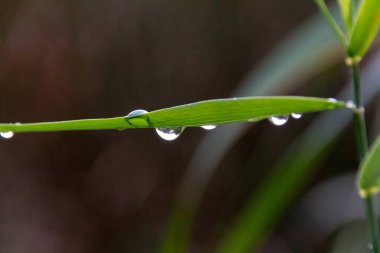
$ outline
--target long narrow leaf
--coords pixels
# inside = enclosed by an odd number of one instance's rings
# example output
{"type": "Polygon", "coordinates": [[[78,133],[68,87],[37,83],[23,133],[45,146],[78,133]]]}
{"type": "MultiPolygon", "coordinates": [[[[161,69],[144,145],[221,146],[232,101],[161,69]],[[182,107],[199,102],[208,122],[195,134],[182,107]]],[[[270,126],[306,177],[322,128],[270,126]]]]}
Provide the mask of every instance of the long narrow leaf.
{"type": "Polygon", "coordinates": [[[366,156],[361,165],[358,180],[359,192],[362,197],[366,197],[371,195],[375,195],[379,191],[380,187],[380,134],[371,148],[371,149],[366,156]]]}
{"type": "Polygon", "coordinates": [[[260,120],[266,118],[276,115],[288,115],[292,113],[300,113],[313,112],[343,108],[345,106],[344,102],[332,101],[328,99],[301,97],[289,97],[252,97],[225,99],[220,99],[204,101],[158,110],[137,116],[109,118],[110,119],[92,119],[68,121],[22,124],[18,123],[14,124],[0,124],[0,132],[4,132],[11,131],[15,133],[28,132],[41,132],[62,131],[85,130],[97,130],[114,129],[119,130],[133,128],[149,128],[172,127],[194,127],[206,125],[216,125],[230,123],[260,120]]]}
{"type": "Polygon", "coordinates": [[[338,0],[339,5],[340,7],[342,19],[343,19],[346,30],[346,31],[350,31],[351,28],[352,8],[353,7],[352,0],[338,0]]]}
{"type": "Polygon", "coordinates": [[[358,15],[357,20],[353,28],[352,36],[349,42],[348,53],[350,57],[359,59],[364,56],[369,47],[374,39],[379,29],[380,23],[380,0],[366,0],[361,3],[358,15]]]}
{"type": "Polygon", "coordinates": [[[325,0],[317,0],[315,1],[322,14],[323,14],[326,19],[326,20],[334,32],[336,36],[339,40],[341,42],[342,46],[346,48],[348,44],[348,43],[347,39],[345,35],[342,31],[332,15],[331,14],[329,10],[324,1],[325,0]]]}

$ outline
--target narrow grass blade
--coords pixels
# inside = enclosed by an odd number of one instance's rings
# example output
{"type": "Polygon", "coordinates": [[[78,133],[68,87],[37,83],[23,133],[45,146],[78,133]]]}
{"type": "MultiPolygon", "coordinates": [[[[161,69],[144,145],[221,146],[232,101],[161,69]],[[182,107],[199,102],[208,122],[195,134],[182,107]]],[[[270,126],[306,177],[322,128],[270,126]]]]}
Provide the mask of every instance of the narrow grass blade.
{"type": "Polygon", "coordinates": [[[347,47],[348,43],[347,39],[345,35],[331,14],[329,10],[324,1],[325,0],[317,0],[315,1],[322,14],[323,14],[326,19],[326,20],[330,26],[333,30],[336,36],[339,40],[345,49],[347,47]]]}
{"type": "Polygon", "coordinates": [[[344,102],[332,101],[328,99],[288,96],[275,96],[273,97],[250,97],[244,98],[222,99],[205,101],[156,111],[147,114],[151,123],[151,126],[156,127],[194,126],[195,127],[205,125],[216,125],[228,123],[242,122],[259,120],[276,115],[288,115],[292,113],[303,113],[337,109],[345,107],[344,102]]]}
{"type": "Polygon", "coordinates": [[[374,195],[379,191],[380,187],[380,135],[379,135],[366,156],[361,165],[360,168],[358,180],[359,194],[364,198],[369,196],[374,195]]]}
{"type": "Polygon", "coordinates": [[[348,34],[351,29],[352,17],[352,13],[353,1],[351,0],[338,0],[339,6],[341,11],[341,15],[347,32],[348,32],[348,34]]]}
{"type": "Polygon", "coordinates": [[[349,57],[359,61],[364,55],[368,49],[375,37],[379,29],[380,25],[380,0],[366,0],[362,2],[359,11],[356,23],[355,23],[353,28],[352,35],[349,41],[348,50],[349,57]]]}
{"type": "Polygon", "coordinates": [[[259,120],[277,115],[288,115],[292,113],[303,113],[337,109],[345,107],[344,102],[335,101],[331,101],[327,99],[304,97],[290,97],[250,97],[226,99],[219,99],[203,101],[159,110],[137,116],[127,117],[120,117],[105,119],[92,119],[68,121],[22,124],[18,123],[14,124],[0,124],[0,132],[6,132],[11,131],[15,133],[28,132],[41,132],[62,131],[85,130],[100,130],[111,129],[120,130],[132,128],[186,127],[194,127],[206,125],[217,125],[229,123],[252,121],[259,120]]]}
{"type": "Polygon", "coordinates": [[[24,124],[20,123],[0,124],[0,132],[6,132],[10,131],[15,133],[38,132],[45,132],[68,131],[93,130],[108,130],[117,129],[121,130],[123,129],[132,128],[132,126],[126,122],[124,117],[114,117],[116,118],[93,119],[74,120],[62,121],[51,122],[31,123],[26,123],[24,124]]]}

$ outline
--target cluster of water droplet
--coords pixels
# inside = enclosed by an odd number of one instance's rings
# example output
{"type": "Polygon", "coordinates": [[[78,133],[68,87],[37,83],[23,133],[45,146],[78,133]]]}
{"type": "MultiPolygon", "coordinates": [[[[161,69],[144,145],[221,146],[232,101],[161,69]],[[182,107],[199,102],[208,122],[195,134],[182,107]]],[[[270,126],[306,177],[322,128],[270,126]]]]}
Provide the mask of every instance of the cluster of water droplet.
{"type": "Polygon", "coordinates": [[[360,106],[362,107],[357,107],[355,103],[352,101],[347,101],[345,104],[346,108],[350,109],[350,111],[351,109],[353,113],[362,114],[363,114],[365,110],[364,107],[360,106]]]}
{"type": "MultiPolygon", "coordinates": [[[[280,116],[272,116],[267,119],[274,125],[277,126],[281,126],[287,123],[289,119],[289,116],[287,115],[284,115],[280,116]]],[[[302,116],[302,114],[296,113],[291,113],[291,117],[294,119],[300,119],[302,116]]]]}
{"type": "MultiPolygon", "coordinates": [[[[186,127],[162,127],[160,128],[156,128],[156,134],[163,139],[168,141],[172,141],[178,138],[182,134],[186,127]]],[[[149,123],[148,117],[143,115],[148,114],[147,110],[139,109],[131,112],[126,116],[126,120],[132,125],[141,127],[141,125],[145,125],[149,123]]],[[[283,125],[288,121],[289,117],[288,115],[284,116],[275,116],[269,117],[269,121],[273,124],[277,126],[283,125]]],[[[200,127],[206,130],[212,130],[216,128],[216,125],[204,125],[200,127]]],[[[302,117],[302,114],[296,113],[291,113],[291,118],[298,119],[302,117]]],[[[251,119],[249,122],[253,122],[251,119]]]]}
{"type": "MultiPolygon", "coordinates": [[[[143,126],[147,126],[149,124],[149,120],[147,116],[143,116],[149,112],[147,111],[142,109],[138,109],[131,112],[126,116],[126,120],[132,125],[140,127],[143,125],[143,126]]],[[[185,129],[185,127],[175,127],[171,128],[167,127],[162,127],[160,128],[156,128],[156,132],[158,136],[165,140],[170,141],[177,139],[182,133],[185,129]]],[[[211,130],[216,128],[216,126],[214,125],[205,125],[200,127],[206,130],[211,130]]]]}

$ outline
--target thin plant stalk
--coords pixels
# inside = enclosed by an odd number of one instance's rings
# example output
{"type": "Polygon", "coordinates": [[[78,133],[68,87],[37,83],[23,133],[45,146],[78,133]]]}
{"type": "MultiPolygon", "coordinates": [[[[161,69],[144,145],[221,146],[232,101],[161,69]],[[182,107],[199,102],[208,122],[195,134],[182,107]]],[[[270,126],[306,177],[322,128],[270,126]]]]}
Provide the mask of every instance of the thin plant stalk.
{"type": "MultiPolygon", "coordinates": [[[[362,161],[368,150],[368,145],[366,129],[364,113],[364,109],[361,103],[360,82],[359,65],[357,62],[353,62],[350,66],[352,76],[354,92],[354,98],[355,108],[353,109],[355,129],[355,133],[357,142],[357,148],[359,156],[360,161],[362,161]]],[[[371,245],[370,249],[372,253],[379,253],[379,235],[378,222],[376,213],[374,205],[374,200],[372,195],[364,196],[364,201],[366,212],[366,217],[369,228],[370,235],[371,239],[371,245]]]]}

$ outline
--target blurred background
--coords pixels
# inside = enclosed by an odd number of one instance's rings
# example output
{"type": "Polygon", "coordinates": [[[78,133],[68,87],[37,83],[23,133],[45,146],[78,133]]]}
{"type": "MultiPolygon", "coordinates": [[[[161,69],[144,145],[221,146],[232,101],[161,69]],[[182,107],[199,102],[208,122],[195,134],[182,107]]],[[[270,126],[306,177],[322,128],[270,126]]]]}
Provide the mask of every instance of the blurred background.
{"type": "MultiPolygon", "coordinates": [[[[214,130],[188,129],[175,142],[167,142],[159,138],[153,130],[21,134],[0,143],[0,252],[74,252],[142,252],[178,253],[185,252],[249,253],[328,252],[367,252],[366,230],[363,219],[364,211],[355,189],[356,154],[350,111],[342,111],[305,115],[300,120],[290,119],[286,126],[276,127],[267,121],[218,127],[214,130]]],[[[343,54],[324,20],[317,13],[313,1],[259,0],[255,1],[109,0],[0,0],[0,122],[31,122],[119,116],[136,109],[152,110],[207,99],[241,96],[276,95],[299,95],[350,98],[349,73],[345,67],[343,54]]],[[[375,44],[362,65],[363,93],[367,106],[368,127],[371,142],[380,128],[380,106],[377,95],[380,88],[380,50],[375,44]]],[[[339,18],[339,14],[333,2],[330,9],[339,18]]]]}

